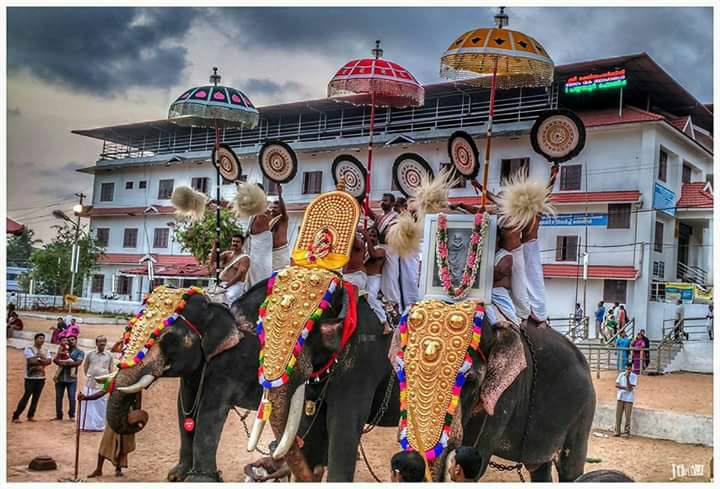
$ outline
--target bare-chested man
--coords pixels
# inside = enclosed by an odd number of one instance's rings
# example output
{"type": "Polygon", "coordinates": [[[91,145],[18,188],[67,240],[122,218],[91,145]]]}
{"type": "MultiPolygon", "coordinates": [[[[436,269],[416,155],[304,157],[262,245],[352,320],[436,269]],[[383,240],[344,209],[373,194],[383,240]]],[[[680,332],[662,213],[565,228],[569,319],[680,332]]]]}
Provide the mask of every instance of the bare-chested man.
{"type": "MultiPolygon", "coordinates": [[[[261,281],[270,277],[273,269],[272,262],[272,255],[273,236],[270,230],[270,218],[267,214],[263,213],[251,217],[249,221],[249,228],[250,232],[249,241],[249,247],[248,251],[252,265],[248,275],[248,286],[251,287],[261,281]]],[[[261,189],[262,185],[258,184],[261,189]]]]}
{"type": "Polygon", "coordinates": [[[270,218],[269,228],[272,233],[273,240],[272,257],[272,270],[276,271],[286,267],[290,264],[290,260],[287,233],[289,220],[285,203],[282,197],[282,185],[276,184],[278,198],[268,206],[268,214],[270,218]]]}
{"type": "MultiPolygon", "coordinates": [[[[222,268],[220,275],[221,282],[220,287],[225,288],[225,304],[232,305],[245,291],[246,279],[251,266],[251,259],[243,252],[244,242],[244,237],[239,234],[234,234],[231,239],[231,245],[230,249],[220,254],[220,265],[222,268]]],[[[216,258],[215,251],[217,248],[217,240],[214,244],[213,251],[210,256],[210,263],[214,265],[216,258]]]]}
{"type": "Polygon", "coordinates": [[[349,262],[343,268],[343,279],[355,285],[358,289],[358,293],[364,293],[367,289],[367,275],[364,262],[366,257],[366,245],[360,233],[356,233],[351,251],[349,262]]]}
{"type": "Polygon", "coordinates": [[[386,257],[386,251],[378,246],[378,232],[376,227],[372,226],[366,230],[364,228],[362,233],[367,246],[368,255],[365,263],[365,267],[367,275],[367,287],[368,295],[367,299],[370,306],[384,327],[384,334],[390,334],[392,330],[388,322],[386,312],[382,303],[378,297],[382,282],[382,271],[386,257]]]}

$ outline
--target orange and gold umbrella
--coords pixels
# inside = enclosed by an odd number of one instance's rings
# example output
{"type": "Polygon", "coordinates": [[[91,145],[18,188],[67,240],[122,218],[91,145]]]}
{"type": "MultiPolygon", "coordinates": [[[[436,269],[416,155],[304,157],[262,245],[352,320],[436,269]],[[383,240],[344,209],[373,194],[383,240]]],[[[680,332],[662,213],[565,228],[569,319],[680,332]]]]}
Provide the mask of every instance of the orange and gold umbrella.
{"type": "Polygon", "coordinates": [[[508,24],[508,17],[504,12],[504,7],[500,7],[500,12],[495,16],[496,28],[481,28],[466,32],[457,38],[442,55],[440,72],[441,76],[447,79],[462,81],[472,85],[491,89],[486,141],[483,177],[483,206],[487,196],[487,184],[496,88],[507,89],[523,87],[541,87],[550,85],[553,81],[554,73],[554,63],[543,47],[533,38],[523,33],[503,28],[508,24]]]}

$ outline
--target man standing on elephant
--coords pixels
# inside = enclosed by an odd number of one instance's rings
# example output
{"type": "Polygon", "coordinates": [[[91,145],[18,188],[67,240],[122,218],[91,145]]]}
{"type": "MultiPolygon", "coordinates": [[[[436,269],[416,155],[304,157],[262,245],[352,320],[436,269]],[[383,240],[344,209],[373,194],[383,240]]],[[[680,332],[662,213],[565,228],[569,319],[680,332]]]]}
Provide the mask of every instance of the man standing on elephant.
{"type": "MultiPolygon", "coordinates": [[[[272,264],[273,254],[273,235],[270,229],[270,218],[264,212],[250,217],[249,224],[248,252],[253,267],[248,272],[248,287],[251,287],[257,283],[268,278],[272,275],[273,268],[272,264]]],[[[262,190],[262,185],[258,185],[262,190]]]]}
{"type": "Polygon", "coordinates": [[[282,186],[276,183],[277,195],[277,200],[271,203],[268,207],[268,213],[271,218],[269,224],[269,228],[272,233],[273,242],[272,255],[272,270],[275,271],[285,268],[290,264],[289,253],[288,240],[287,236],[288,232],[289,217],[287,213],[286,206],[282,196],[282,186]]]}
{"type": "MultiPolygon", "coordinates": [[[[234,234],[231,239],[231,249],[220,254],[220,266],[223,268],[220,274],[221,287],[225,289],[225,304],[232,305],[244,292],[247,279],[247,275],[251,264],[250,259],[247,255],[243,253],[244,241],[244,237],[240,234],[234,234]]],[[[210,263],[216,263],[215,251],[212,251],[210,258],[210,263]]],[[[214,242],[213,250],[218,250],[217,241],[214,242]]]]}

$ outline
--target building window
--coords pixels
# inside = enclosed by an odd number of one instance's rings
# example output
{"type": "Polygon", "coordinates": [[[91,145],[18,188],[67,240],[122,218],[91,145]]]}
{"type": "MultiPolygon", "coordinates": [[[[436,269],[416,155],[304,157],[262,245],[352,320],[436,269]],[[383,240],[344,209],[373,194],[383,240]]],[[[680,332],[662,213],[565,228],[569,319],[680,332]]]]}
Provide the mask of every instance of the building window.
{"type": "Polygon", "coordinates": [[[154,231],[153,248],[167,248],[168,246],[169,228],[156,228],[154,231]]]}
{"type": "Polygon", "coordinates": [[[101,183],[101,189],[100,202],[109,202],[113,200],[114,192],[114,183],[101,183]]]}
{"type": "Polygon", "coordinates": [[[654,251],[661,253],[663,252],[663,245],[664,225],[662,222],[656,221],[655,225],[654,246],[654,251]]]}
{"type": "MultiPolygon", "coordinates": [[[[457,183],[451,188],[462,189],[467,187],[467,179],[456,174],[457,183]]],[[[454,166],[452,163],[440,163],[440,172],[446,171],[450,172],[453,170],[454,166]]],[[[394,179],[393,180],[393,186],[395,186],[394,179]]],[[[400,190],[394,188],[391,190],[400,190]]]]}
{"type": "Polygon", "coordinates": [[[653,276],[662,279],[664,279],[664,261],[654,261],[653,264],[653,276]]]}
{"type": "Polygon", "coordinates": [[[650,286],[650,301],[661,302],[665,302],[665,282],[653,281],[650,286]]]}
{"type": "Polygon", "coordinates": [[[127,228],[124,230],[123,245],[124,248],[137,248],[137,241],[138,229],[134,228],[127,228]]]}
{"type": "Polygon", "coordinates": [[[631,204],[608,204],[608,229],[630,229],[631,204]]]}
{"type": "Polygon", "coordinates": [[[662,149],[660,149],[659,154],[659,162],[658,175],[658,179],[664,182],[668,181],[667,180],[667,166],[668,154],[662,149]]]}
{"type": "Polygon", "coordinates": [[[91,289],[91,293],[95,293],[102,294],[104,289],[104,275],[100,274],[97,274],[92,277],[91,289]]]}
{"type": "Polygon", "coordinates": [[[604,283],[603,300],[610,303],[617,302],[624,305],[626,303],[627,281],[625,280],[613,280],[605,279],[604,283]]]}
{"type": "Polygon", "coordinates": [[[501,160],[501,182],[507,180],[512,176],[522,171],[525,175],[529,175],[529,158],[516,158],[514,159],[505,159],[501,160]]]}
{"type": "Polygon", "coordinates": [[[143,180],[141,180],[138,185],[138,189],[146,189],[147,185],[147,181],[143,180]]]}
{"type": "Polygon", "coordinates": [[[560,191],[575,191],[581,189],[581,185],[582,165],[562,165],[560,171],[560,191]]]}
{"type": "Polygon", "coordinates": [[[263,176],[263,186],[265,190],[268,195],[277,195],[278,193],[278,183],[268,179],[266,176],[263,176]]]}
{"type": "Polygon", "coordinates": [[[173,191],[174,183],[174,179],[165,179],[159,181],[158,199],[170,199],[173,191]]]}
{"type": "Polygon", "coordinates": [[[196,177],[191,179],[191,184],[192,188],[197,191],[208,195],[209,183],[209,178],[205,177],[196,177]]]}
{"type": "Polygon", "coordinates": [[[134,182],[132,181],[128,181],[127,183],[126,181],[125,188],[127,190],[132,190],[134,185],[134,182]]]}
{"type": "Polygon", "coordinates": [[[96,228],[96,237],[97,245],[103,247],[107,247],[109,243],[109,238],[110,228],[96,228]]]}
{"type": "Polygon", "coordinates": [[[683,184],[692,182],[691,181],[692,173],[692,167],[686,163],[684,163],[682,169],[682,182],[683,184]]]}
{"type": "Polygon", "coordinates": [[[556,261],[577,261],[578,257],[578,236],[558,236],[556,243],[556,261]]]}
{"type": "Polygon", "coordinates": [[[322,186],[322,171],[314,171],[310,172],[303,172],[303,187],[302,194],[317,194],[321,192],[322,186]]]}
{"type": "Polygon", "coordinates": [[[130,296],[132,293],[132,277],[124,276],[118,276],[117,288],[116,293],[119,295],[123,295],[130,296]]]}

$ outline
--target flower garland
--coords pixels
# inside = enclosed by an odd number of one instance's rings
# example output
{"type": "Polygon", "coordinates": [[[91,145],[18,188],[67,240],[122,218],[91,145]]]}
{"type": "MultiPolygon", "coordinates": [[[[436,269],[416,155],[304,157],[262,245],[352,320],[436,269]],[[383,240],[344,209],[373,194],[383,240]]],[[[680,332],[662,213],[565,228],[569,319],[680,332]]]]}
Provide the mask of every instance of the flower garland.
{"type": "Polygon", "coordinates": [[[293,371],[305,341],[317,322],[325,311],[329,308],[332,297],[340,281],[337,277],[333,278],[329,285],[320,302],[303,326],[292,352],[292,355],[286,366],[283,375],[277,379],[271,381],[266,379],[264,375],[264,354],[265,334],[263,326],[263,321],[266,315],[268,302],[271,296],[277,273],[275,271],[268,281],[268,291],[265,299],[261,305],[259,311],[259,316],[256,329],[260,345],[258,376],[259,382],[264,388],[270,388],[282,386],[288,382],[289,378],[293,371]]]}
{"type": "MultiPolygon", "coordinates": [[[[142,349],[136,353],[133,359],[129,360],[124,360],[118,363],[118,368],[122,369],[133,367],[141,361],[158,338],[163,329],[175,323],[187,304],[187,302],[192,295],[203,292],[202,288],[192,286],[182,296],[176,307],[172,315],[164,319],[162,323],[151,332],[149,338],[142,349]]],[[[123,335],[123,342],[126,346],[130,339],[132,329],[140,318],[141,318],[148,307],[144,306],[134,317],[130,319],[123,335]]]]}
{"type": "Polygon", "coordinates": [[[476,213],[467,257],[466,266],[462,276],[460,285],[456,287],[452,284],[448,261],[448,243],[447,216],[441,213],[438,218],[438,227],[436,243],[436,253],[439,278],[449,296],[455,299],[463,299],[469,292],[476,279],[482,254],[482,244],[487,234],[488,220],[485,213],[476,213]]]}
{"type": "MultiPolygon", "coordinates": [[[[460,393],[466,379],[465,375],[472,365],[471,351],[478,351],[482,333],[482,327],[485,311],[483,304],[477,304],[474,317],[472,338],[462,365],[458,371],[452,391],[452,396],[445,416],[444,423],[438,443],[431,449],[425,452],[424,456],[428,462],[440,456],[447,445],[451,432],[451,426],[453,418],[460,401],[460,393]]],[[[397,354],[396,360],[397,366],[397,375],[400,391],[400,445],[405,450],[413,450],[408,439],[407,416],[407,387],[404,366],[404,353],[408,339],[407,325],[409,310],[402,316],[399,326],[400,330],[401,349],[397,354]]]]}

